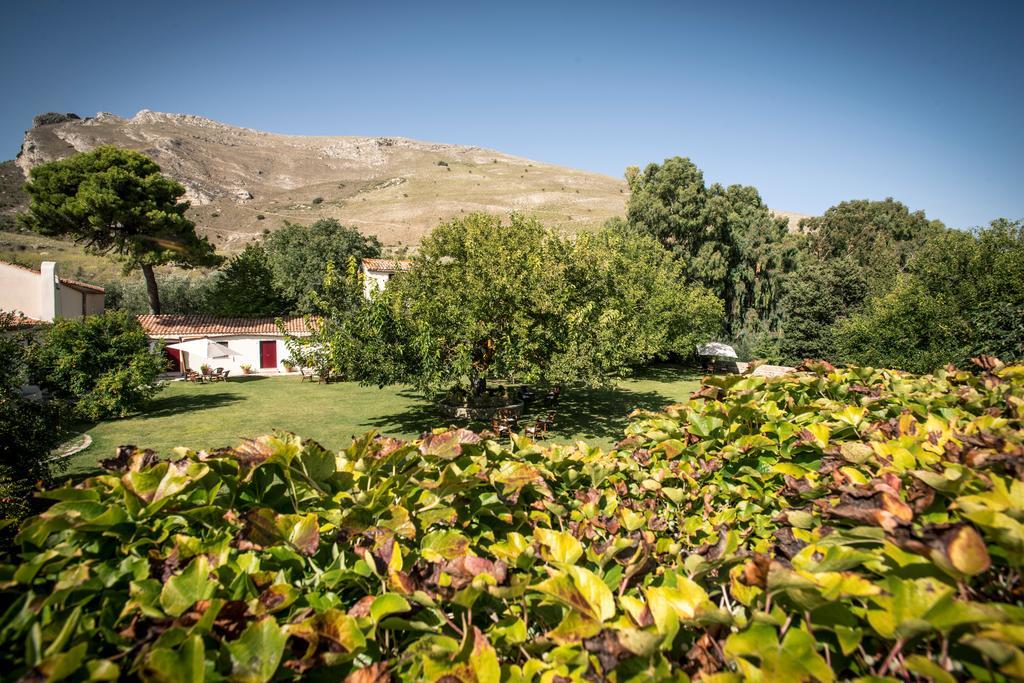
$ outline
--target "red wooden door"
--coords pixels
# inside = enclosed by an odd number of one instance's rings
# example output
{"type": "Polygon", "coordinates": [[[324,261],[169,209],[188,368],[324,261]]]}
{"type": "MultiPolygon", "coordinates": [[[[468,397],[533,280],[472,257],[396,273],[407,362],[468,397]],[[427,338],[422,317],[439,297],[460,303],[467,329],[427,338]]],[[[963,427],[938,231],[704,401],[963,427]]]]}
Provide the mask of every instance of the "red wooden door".
{"type": "Polygon", "coordinates": [[[181,351],[178,349],[165,348],[164,351],[166,356],[170,362],[169,371],[174,372],[178,372],[182,371],[181,358],[181,351]]]}
{"type": "Polygon", "coordinates": [[[264,369],[277,367],[277,346],[276,341],[260,341],[260,367],[264,369]]]}

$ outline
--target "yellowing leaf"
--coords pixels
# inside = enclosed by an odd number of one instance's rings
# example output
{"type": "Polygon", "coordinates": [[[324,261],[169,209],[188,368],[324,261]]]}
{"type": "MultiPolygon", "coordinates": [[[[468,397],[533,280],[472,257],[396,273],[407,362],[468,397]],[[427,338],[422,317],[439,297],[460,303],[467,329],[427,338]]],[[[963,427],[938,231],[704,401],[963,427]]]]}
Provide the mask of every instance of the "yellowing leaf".
{"type": "Polygon", "coordinates": [[[647,604],[659,633],[667,633],[676,620],[689,620],[694,618],[700,606],[709,600],[706,592],[699,586],[691,580],[685,577],[676,577],[676,587],[654,587],[646,589],[647,604]]]}
{"type": "Polygon", "coordinates": [[[583,554],[583,547],[576,538],[569,534],[541,527],[536,527],[533,533],[534,538],[541,546],[542,557],[547,561],[552,561],[570,564],[575,563],[583,554]]]}
{"type": "Polygon", "coordinates": [[[542,592],[563,604],[579,612],[585,617],[598,622],[610,619],[615,616],[615,604],[613,595],[605,583],[588,569],[576,566],[568,566],[564,573],[560,572],[534,586],[533,589],[542,592]]]}
{"type": "Polygon", "coordinates": [[[427,561],[436,562],[454,559],[466,555],[468,551],[469,540],[457,531],[447,530],[442,530],[426,534],[421,541],[421,554],[427,561]]]}

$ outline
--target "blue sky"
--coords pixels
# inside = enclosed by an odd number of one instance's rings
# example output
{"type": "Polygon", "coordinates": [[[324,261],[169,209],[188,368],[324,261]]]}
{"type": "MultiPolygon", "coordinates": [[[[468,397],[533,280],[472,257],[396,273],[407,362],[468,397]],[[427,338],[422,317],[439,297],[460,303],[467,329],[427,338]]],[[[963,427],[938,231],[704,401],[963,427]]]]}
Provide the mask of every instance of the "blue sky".
{"type": "Polygon", "coordinates": [[[1024,218],[1024,52],[1019,48],[1024,2],[624,2],[404,3],[179,1],[175,3],[7,1],[0,12],[0,158],[13,158],[34,113],[69,110],[86,116],[105,110],[129,117],[141,108],[198,114],[238,125],[293,134],[397,135],[432,141],[479,145],[535,159],[620,176],[625,168],[677,155],[692,157],[711,182],[754,184],[773,208],[816,214],[844,199],[893,197],[959,228],[982,224],[996,217],[1024,218]]]}

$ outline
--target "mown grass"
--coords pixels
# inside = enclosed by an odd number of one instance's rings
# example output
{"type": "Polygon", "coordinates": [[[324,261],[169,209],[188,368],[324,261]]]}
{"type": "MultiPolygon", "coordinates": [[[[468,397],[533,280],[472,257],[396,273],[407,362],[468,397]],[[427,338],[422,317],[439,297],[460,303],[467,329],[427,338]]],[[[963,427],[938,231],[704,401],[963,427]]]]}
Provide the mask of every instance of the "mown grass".
{"type": "MultiPolygon", "coordinates": [[[[79,473],[95,469],[98,460],[111,456],[118,445],[132,444],[166,453],[175,447],[210,448],[233,445],[243,439],[281,429],[315,439],[333,450],[348,444],[352,437],[374,429],[387,435],[412,438],[433,427],[448,425],[450,420],[439,415],[432,404],[408,387],[368,387],[350,383],[323,385],[299,381],[297,376],[275,377],[244,377],[221,383],[202,385],[174,382],[158,395],[143,415],[99,423],[86,430],[93,440],[91,447],[69,458],[69,473],[79,473]]],[[[657,409],[686,398],[699,387],[700,376],[689,370],[667,367],[648,370],[609,389],[566,389],[557,408],[556,425],[549,438],[554,441],[584,440],[606,448],[621,438],[628,414],[635,408],[657,409]]]]}

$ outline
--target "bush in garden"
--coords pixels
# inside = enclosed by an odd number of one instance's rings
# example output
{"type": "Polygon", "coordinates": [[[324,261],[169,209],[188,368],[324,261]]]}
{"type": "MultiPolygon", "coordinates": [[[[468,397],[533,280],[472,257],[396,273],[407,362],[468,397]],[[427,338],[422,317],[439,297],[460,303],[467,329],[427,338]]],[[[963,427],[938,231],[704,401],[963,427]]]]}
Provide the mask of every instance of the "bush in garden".
{"type": "MultiPolygon", "coordinates": [[[[20,519],[32,511],[34,502],[30,494],[39,482],[50,482],[53,469],[60,467],[60,463],[48,461],[51,451],[62,442],[61,417],[58,406],[22,396],[21,389],[26,382],[25,358],[33,342],[33,334],[21,327],[19,319],[10,313],[0,312],[0,519],[20,519]]],[[[10,539],[0,536],[0,544],[10,539]]]]}
{"type": "Polygon", "coordinates": [[[950,369],[925,377],[861,368],[838,371],[822,364],[803,374],[771,379],[743,376],[711,378],[689,403],[635,416],[624,440],[608,453],[580,444],[543,447],[518,438],[506,446],[464,430],[437,431],[409,443],[368,434],[336,454],[293,435],[266,436],[231,449],[207,452],[179,450],[167,461],[127,447],[96,478],[46,494],[55,504],[20,530],[21,555],[0,569],[0,648],[10,676],[138,677],[147,680],[281,680],[315,675],[329,680],[558,681],[741,680],[1009,680],[1024,677],[1021,566],[1024,556],[1024,368],[984,359],[980,374],[950,369]]]}
{"type": "Polygon", "coordinates": [[[155,377],[166,368],[166,361],[161,355],[150,350],[149,340],[137,319],[125,312],[108,312],[102,315],[90,316],[80,319],[60,319],[54,322],[28,357],[31,376],[58,399],[68,401],[80,415],[90,419],[124,416],[136,411],[160,389],[155,377]]]}

